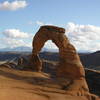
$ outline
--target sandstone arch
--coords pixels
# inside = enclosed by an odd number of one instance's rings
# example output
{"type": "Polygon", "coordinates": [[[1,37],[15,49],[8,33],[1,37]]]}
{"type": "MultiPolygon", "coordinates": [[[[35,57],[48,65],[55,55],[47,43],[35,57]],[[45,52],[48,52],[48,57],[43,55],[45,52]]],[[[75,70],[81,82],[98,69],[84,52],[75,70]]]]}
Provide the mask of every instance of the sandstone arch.
{"type": "Polygon", "coordinates": [[[51,42],[54,42],[59,49],[59,53],[60,57],[59,65],[57,67],[57,73],[56,71],[57,77],[61,77],[71,80],[71,83],[67,90],[67,92],[71,94],[72,95],[86,95],[84,94],[88,93],[88,88],[87,84],[85,80],[85,74],[83,66],[80,61],[80,59],[77,53],[75,48],[74,47],[69,41],[67,37],[65,35],[65,29],[63,28],[58,27],[54,26],[50,26],[46,25],[47,26],[41,26],[39,30],[34,37],[33,41],[32,45],[33,43],[33,48],[31,60],[33,67],[34,65],[34,70],[39,71],[41,71],[42,67],[42,63],[38,55],[41,49],[44,45],[46,41],[51,40],[53,41],[51,42]]]}
{"type": "Polygon", "coordinates": [[[83,67],[81,63],[78,55],[73,45],[71,44],[70,43],[68,39],[65,35],[64,32],[65,34],[65,29],[63,28],[52,26],[42,26],[39,30],[34,37],[33,41],[32,45],[33,43],[32,59],[33,61],[31,62],[37,66],[34,66],[36,71],[41,71],[42,64],[40,59],[39,59],[38,55],[44,45],[46,41],[51,40],[53,41],[51,42],[54,42],[59,49],[60,60],[59,65],[57,72],[60,75],[65,77],[66,76],[65,74],[67,74],[67,75],[68,76],[69,73],[70,74],[72,74],[70,75],[75,74],[74,77],[78,77],[77,78],[81,76],[84,77],[85,75],[85,73],[83,67]],[[69,72],[67,73],[68,68],[69,70],[70,68],[70,73],[69,72]],[[67,67],[67,70],[65,70],[66,69],[67,67]],[[70,63],[70,67],[69,65],[70,63]],[[59,70],[60,69],[62,70],[59,70]]]}

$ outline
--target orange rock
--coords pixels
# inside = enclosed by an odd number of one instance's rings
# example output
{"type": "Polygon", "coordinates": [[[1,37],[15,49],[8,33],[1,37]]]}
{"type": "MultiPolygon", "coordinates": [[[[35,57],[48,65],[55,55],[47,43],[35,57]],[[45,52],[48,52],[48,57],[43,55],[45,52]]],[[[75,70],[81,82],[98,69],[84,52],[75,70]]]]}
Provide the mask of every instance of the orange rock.
{"type": "Polygon", "coordinates": [[[72,95],[77,96],[81,95],[82,96],[89,94],[89,92],[87,84],[85,78],[85,72],[82,64],[81,63],[80,59],[77,53],[75,48],[74,47],[69,41],[67,37],[65,35],[65,29],[63,28],[58,27],[54,26],[50,26],[46,25],[47,26],[42,26],[39,30],[34,37],[33,42],[33,48],[31,61],[35,70],[37,71],[41,71],[42,67],[42,65],[41,61],[38,56],[39,53],[43,47],[46,41],[51,40],[53,41],[51,42],[54,42],[59,49],[60,60],[58,65],[57,67],[57,71],[56,73],[57,77],[61,77],[66,79],[70,79],[72,82],[69,84],[67,89],[66,90],[68,94],[72,95]]]}

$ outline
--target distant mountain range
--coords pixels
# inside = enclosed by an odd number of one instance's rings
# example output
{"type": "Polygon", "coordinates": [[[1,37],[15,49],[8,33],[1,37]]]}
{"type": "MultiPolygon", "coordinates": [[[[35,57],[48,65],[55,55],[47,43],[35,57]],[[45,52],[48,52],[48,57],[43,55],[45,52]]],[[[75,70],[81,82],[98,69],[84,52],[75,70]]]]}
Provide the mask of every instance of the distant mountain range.
{"type": "MultiPolygon", "coordinates": [[[[18,57],[23,55],[27,55],[31,54],[32,48],[28,47],[17,47],[15,48],[8,48],[0,49],[0,61],[7,60],[8,59],[12,59],[17,57],[18,59],[18,57]]],[[[80,58],[82,62],[85,67],[93,69],[100,70],[100,51],[97,51],[93,53],[79,53],[80,58]]],[[[40,52],[40,57],[47,60],[52,60],[50,61],[54,60],[52,61],[58,61],[59,59],[59,52],[58,54],[56,49],[51,49],[43,48],[41,54],[40,52]]]]}
{"type": "Polygon", "coordinates": [[[25,51],[29,51],[33,50],[29,47],[21,46],[20,47],[10,48],[6,48],[0,49],[1,52],[12,51],[17,51],[15,52],[20,51],[21,52],[25,51]]]}
{"type": "MultiPolygon", "coordinates": [[[[20,47],[10,48],[6,48],[0,49],[0,52],[6,52],[10,51],[21,52],[31,52],[32,50],[32,48],[31,47],[21,46],[20,47]]],[[[54,52],[58,52],[58,49],[54,49],[42,48],[41,52],[42,50],[42,52],[47,51],[54,52]]]]}
{"type": "Polygon", "coordinates": [[[83,55],[82,53],[80,56],[81,60],[84,66],[85,66],[92,69],[96,69],[100,70],[100,51],[95,51],[97,52],[86,54],[83,55]],[[95,66],[95,67],[94,68],[94,66],[95,66]]]}
{"type": "MultiPolygon", "coordinates": [[[[23,46],[18,46],[20,47],[8,48],[4,48],[0,49],[0,52],[10,52],[8,51],[15,52],[31,52],[32,50],[32,48],[31,47],[23,46]]],[[[59,49],[54,49],[42,48],[41,52],[55,52],[53,53],[58,52],[59,52],[59,49]]],[[[80,53],[85,54],[83,53],[88,54],[92,53],[93,52],[85,51],[77,51],[80,53]]]]}

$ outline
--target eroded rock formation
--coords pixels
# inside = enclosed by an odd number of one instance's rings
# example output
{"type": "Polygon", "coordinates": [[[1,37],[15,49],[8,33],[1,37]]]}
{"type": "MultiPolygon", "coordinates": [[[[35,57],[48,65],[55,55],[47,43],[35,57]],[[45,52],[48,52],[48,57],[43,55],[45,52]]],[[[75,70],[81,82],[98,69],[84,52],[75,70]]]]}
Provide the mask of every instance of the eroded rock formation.
{"type": "MultiPolygon", "coordinates": [[[[42,26],[39,30],[34,37],[33,42],[33,49],[32,53],[31,62],[33,66],[35,71],[41,71],[42,67],[42,63],[38,55],[41,50],[41,49],[44,45],[47,40],[52,40],[52,42],[56,44],[56,45],[59,49],[60,60],[58,66],[57,65],[57,70],[56,74],[58,78],[64,78],[68,80],[70,80],[70,84],[68,84],[68,88],[66,83],[66,88],[67,86],[66,90],[67,92],[65,93],[76,96],[81,96],[88,95],[89,93],[88,87],[85,79],[85,72],[82,64],[81,63],[80,59],[77,53],[75,48],[74,47],[69,41],[67,37],[65,35],[65,29],[63,28],[58,27],[54,26],[49,26],[45,25],[47,26],[42,26]]],[[[88,98],[90,98],[89,96],[88,98]]]]}
{"type": "Polygon", "coordinates": [[[86,79],[88,83],[89,89],[90,87],[90,92],[94,94],[96,94],[100,96],[100,71],[98,71],[91,69],[86,68],[85,70],[86,74],[86,79]]]}

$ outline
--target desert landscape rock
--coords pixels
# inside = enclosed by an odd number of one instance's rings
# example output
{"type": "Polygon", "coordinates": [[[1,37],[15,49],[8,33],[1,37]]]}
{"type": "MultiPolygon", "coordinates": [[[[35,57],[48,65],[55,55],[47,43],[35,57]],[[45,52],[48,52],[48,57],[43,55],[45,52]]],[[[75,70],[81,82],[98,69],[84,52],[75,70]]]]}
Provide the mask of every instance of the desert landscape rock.
{"type": "Polygon", "coordinates": [[[100,71],[98,71],[91,69],[86,68],[85,70],[86,74],[86,78],[89,88],[89,90],[92,92],[90,93],[96,94],[100,96],[100,71]]]}
{"type": "MultiPolygon", "coordinates": [[[[56,74],[57,78],[65,79],[70,82],[66,83],[66,94],[72,95],[75,96],[85,96],[90,97],[87,99],[92,100],[91,96],[93,95],[89,94],[89,90],[85,79],[85,72],[82,64],[81,63],[80,59],[77,53],[75,48],[74,47],[69,41],[67,37],[65,35],[65,29],[63,28],[58,27],[54,26],[49,26],[45,25],[47,26],[42,26],[39,30],[34,37],[33,42],[33,49],[31,58],[31,62],[33,66],[35,71],[40,72],[42,68],[42,63],[38,55],[47,40],[52,40],[52,42],[56,44],[56,45],[59,49],[60,60],[56,70],[56,74]]],[[[96,96],[93,97],[96,98],[96,96]]]]}
{"type": "Polygon", "coordinates": [[[65,29],[59,27],[53,26],[42,26],[35,36],[33,40],[33,50],[31,56],[30,54],[25,56],[19,56],[17,60],[13,60],[1,63],[0,66],[0,100],[100,100],[100,98],[94,94],[100,95],[99,92],[99,83],[100,73],[98,72],[92,71],[88,69],[85,69],[86,71],[86,75],[85,75],[84,67],[81,63],[80,59],[74,47],[69,41],[67,37],[65,35],[65,29]],[[51,40],[56,44],[59,49],[59,62],[46,60],[47,59],[40,59],[39,54],[39,53],[41,49],[44,45],[47,40],[51,40]],[[89,86],[89,90],[88,87],[87,83],[88,81],[89,86]],[[96,91],[93,90],[96,89],[96,91]],[[91,91],[92,93],[89,92],[91,91]],[[87,78],[87,82],[86,81],[87,78]]]}
{"type": "MultiPolygon", "coordinates": [[[[87,97],[83,96],[73,96],[66,94],[66,90],[62,90],[61,87],[56,80],[51,79],[50,76],[45,73],[34,72],[30,71],[21,71],[9,68],[1,67],[0,68],[0,100],[88,100],[87,97]]],[[[95,100],[94,98],[93,100],[95,100]]]]}

